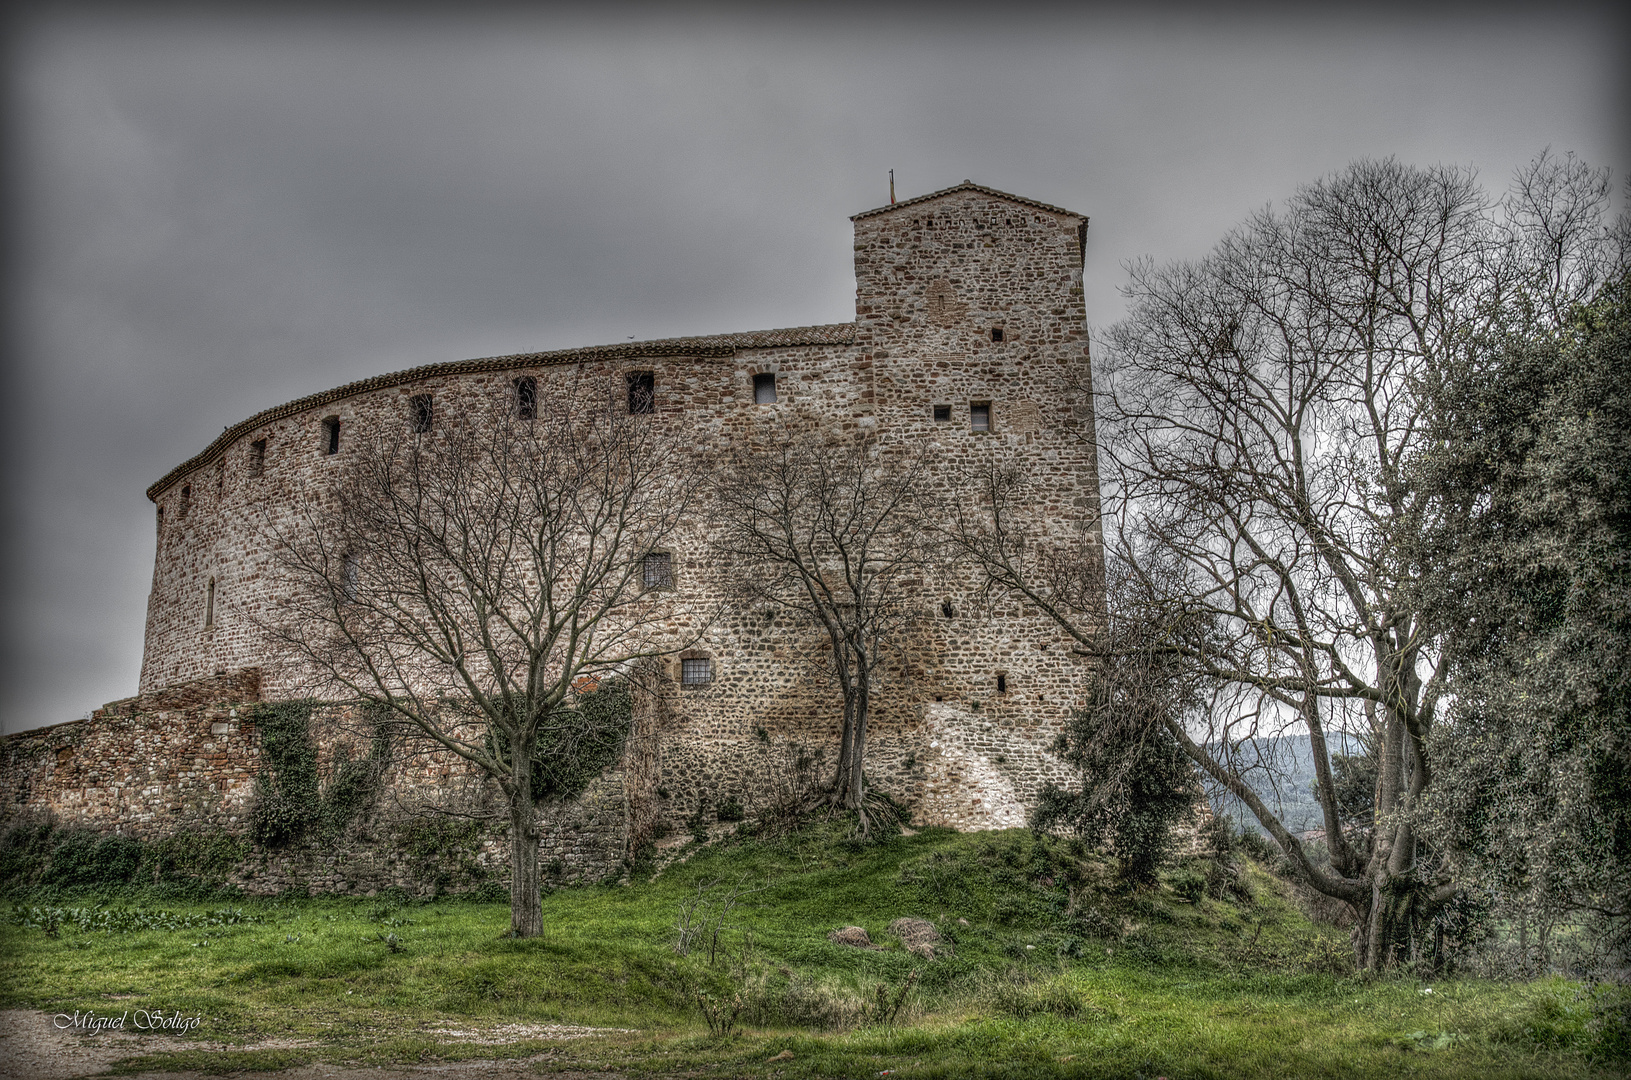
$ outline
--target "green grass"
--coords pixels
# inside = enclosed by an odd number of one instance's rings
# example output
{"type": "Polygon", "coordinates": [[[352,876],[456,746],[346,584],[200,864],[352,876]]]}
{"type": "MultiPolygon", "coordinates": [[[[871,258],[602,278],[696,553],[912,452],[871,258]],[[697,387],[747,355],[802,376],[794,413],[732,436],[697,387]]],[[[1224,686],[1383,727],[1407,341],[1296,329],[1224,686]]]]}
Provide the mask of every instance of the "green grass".
{"type": "Polygon", "coordinates": [[[966,1077],[1621,1076],[1625,1060],[1601,1060],[1605,1036],[1581,987],[1559,980],[1513,985],[1468,980],[1364,979],[1346,971],[1346,933],[1303,920],[1278,882],[1253,866],[1247,876],[1253,899],[1180,901],[1186,867],[1154,891],[1131,895],[1114,889],[1105,866],[1059,843],[1020,832],[962,835],[934,828],[883,846],[853,847],[835,826],[773,841],[743,840],[708,849],[652,881],[559,890],[546,896],[543,938],[510,940],[505,904],[336,899],[238,900],[245,921],[203,919],[220,901],[170,911],[194,915],[189,924],[130,914],[85,932],[69,917],[54,936],[12,919],[0,931],[0,1004],[57,1011],[151,1008],[205,1017],[192,1038],[232,1043],[238,1050],[214,1053],[178,1037],[173,1051],[125,1061],[118,1070],[278,1068],[317,1061],[377,1063],[552,1053],[541,1067],[610,1068],[633,1075],[838,1076],[966,1077]],[[709,882],[748,886],[715,963],[674,951],[679,906],[709,882]],[[498,1045],[453,1041],[436,1030],[547,1021],[635,1029],[632,1033],[560,1043],[534,1039],[498,1045]],[[885,929],[899,915],[931,918],[954,943],[956,956],[930,962],[911,955],[885,929]],[[743,1001],[736,1035],[710,1036],[696,996],[713,1003],[743,1001]],[[850,924],[866,927],[880,951],[855,950],[827,942],[826,931],[850,924]],[[915,970],[918,976],[892,1025],[877,1023],[877,999],[894,999],[915,970]]]}

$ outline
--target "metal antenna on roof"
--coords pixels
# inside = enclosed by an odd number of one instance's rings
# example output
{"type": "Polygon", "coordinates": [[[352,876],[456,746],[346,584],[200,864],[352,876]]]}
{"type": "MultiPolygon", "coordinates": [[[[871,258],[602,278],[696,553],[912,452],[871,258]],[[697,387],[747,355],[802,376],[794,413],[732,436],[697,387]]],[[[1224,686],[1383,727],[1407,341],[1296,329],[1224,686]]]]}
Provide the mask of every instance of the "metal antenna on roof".
{"type": "Polygon", "coordinates": [[[896,203],[893,169],[889,169],[890,181],[890,202],[892,206],[896,203]]]}

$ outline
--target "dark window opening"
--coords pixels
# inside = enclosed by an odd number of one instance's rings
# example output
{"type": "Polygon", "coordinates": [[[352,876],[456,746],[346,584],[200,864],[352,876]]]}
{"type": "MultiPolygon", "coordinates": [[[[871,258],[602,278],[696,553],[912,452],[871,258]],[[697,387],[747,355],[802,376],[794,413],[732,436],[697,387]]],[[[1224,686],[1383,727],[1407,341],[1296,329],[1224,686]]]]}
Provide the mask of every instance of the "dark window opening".
{"type": "Polygon", "coordinates": [[[164,523],[164,508],[160,505],[157,509],[157,515],[156,519],[158,532],[162,534],[164,523]]]}
{"type": "Polygon", "coordinates": [[[951,405],[935,405],[933,408],[933,419],[937,422],[949,422],[951,418],[951,405]]]}
{"type": "Polygon", "coordinates": [[[411,398],[411,408],[412,432],[420,434],[431,432],[433,425],[433,398],[429,395],[416,395],[411,398]]]}
{"type": "Polygon", "coordinates": [[[712,681],[711,660],[707,657],[682,658],[681,665],[681,685],[690,686],[706,685],[712,681]]]}
{"type": "Polygon", "coordinates": [[[514,380],[515,400],[515,414],[519,419],[532,420],[537,416],[537,386],[535,377],[525,376],[514,380]]]}
{"type": "Polygon", "coordinates": [[[204,629],[212,629],[214,624],[216,589],[216,580],[212,577],[208,582],[207,589],[206,607],[204,629]]]}
{"type": "Polygon", "coordinates": [[[264,438],[252,442],[250,448],[249,474],[253,479],[262,476],[264,468],[267,442],[264,438]]]}
{"type": "Polygon", "coordinates": [[[325,435],[325,454],[331,456],[338,453],[340,442],[340,420],[336,415],[323,419],[323,424],[325,435]]]}
{"type": "Polygon", "coordinates": [[[753,376],[754,398],[755,404],[771,404],[777,402],[776,373],[761,373],[753,376]]]}
{"type": "Polygon", "coordinates": [[[1000,673],[996,676],[997,690],[998,694],[1005,694],[1007,691],[1007,680],[1005,674],[1000,673]]]}
{"type": "Polygon", "coordinates": [[[985,403],[972,403],[970,407],[971,429],[975,431],[991,431],[991,403],[985,403]]]}
{"type": "Polygon", "coordinates": [[[995,343],[1000,343],[1004,341],[1004,329],[1000,327],[993,327],[991,330],[991,340],[995,343]]]}
{"type": "Polygon", "coordinates": [[[191,500],[191,490],[190,485],[182,487],[180,494],[178,517],[185,518],[189,512],[191,500]]]}
{"type": "Polygon", "coordinates": [[[642,569],[642,579],[644,588],[649,589],[666,588],[672,586],[672,561],[670,553],[662,552],[647,553],[644,559],[642,569]]]}
{"type": "Polygon", "coordinates": [[[635,371],[627,374],[628,406],[630,414],[652,414],[655,410],[654,373],[650,371],[635,371]]]}
{"type": "Polygon", "coordinates": [[[951,618],[955,617],[956,611],[951,601],[945,599],[940,606],[941,613],[946,618],[951,618]]]}

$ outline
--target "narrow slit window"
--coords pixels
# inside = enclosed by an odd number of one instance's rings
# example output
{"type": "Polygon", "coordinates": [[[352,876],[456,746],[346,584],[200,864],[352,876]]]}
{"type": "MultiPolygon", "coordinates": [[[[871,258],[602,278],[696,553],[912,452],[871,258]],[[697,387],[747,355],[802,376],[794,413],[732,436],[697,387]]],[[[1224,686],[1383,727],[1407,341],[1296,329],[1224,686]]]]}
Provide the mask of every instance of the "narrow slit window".
{"type": "Polygon", "coordinates": [[[934,405],[932,411],[933,420],[938,423],[949,422],[951,419],[951,414],[952,410],[950,405],[934,405]]]}
{"type": "Polygon", "coordinates": [[[360,575],[360,567],[358,557],[353,554],[349,554],[344,557],[342,565],[342,594],[345,601],[353,603],[357,601],[359,595],[360,575]]]}
{"type": "Polygon", "coordinates": [[[755,405],[773,404],[777,402],[776,373],[760,373],[753,376],[754,397],[755,405]]]}
{"type": "Polygon", "coordinates": [[[216,578],[209,578],[207,587],[206,606],[204,625],[204,629],[213,629],[215,620],[216,578]]]}
{"type": "Polygon", "coordinates": [[[991,406],[989,402],[971,403],[970,409],[971,429],[975,431],[991,431],[991,406]]]}
{"type": "Polygon", "coordinates": [[[178,516],[185,519],[190,509],[191,499],[191,489],[189,484],[182,487],[180,494],[178,516]]]}
{"type": "Polygon", "coordinates": [[[250,445],[249,474],[251,478],[258,478],[264,473],[267,439],[254,440],[250,445]]]}
{"type": "Polygon", "coordinates": [[[1000,694],[1007,694],[1007,678],[1005,673],[998,673],[996,677],[997,692],[1000,694]]]}
{"type": "Polygon", "coordinates": [[[669,552],[652,552],[643,557],[642,578],[644,588],[649,590],[672,587],[672,558],[669,552]]]}
{"type": "Polygon", "coordinates": [[[163,506],[158,506],[156,518],[157,526],[157,531],[161,536],[163,532],[165,515],[163,506]]]}
{"type": "Polygon", "coordinates": [[[413,432],[420,434],[432,432],[434,415],[433,406],[433,398],[429,395],[416,395],[411,398],[411,416],[413,432]]]}
{"type": "Polygon", "coordinates": [[[628,406],[630,414],[653,414],[655,409],[654,373],[650,371],[635,371],[627,374],[628,406]]]}
{"type": "Polygon", "coordinates": [[[534,420],[537,414],[537,386],[535,377],[525,376],[514,380],[515,416],[523,420],[534,420]]]}
{"type": "Polygon", "coordinates": [[[221,459],[216,462],[215,471],[215,493],[217,504],[221,502],[224,496],[225,468],[225,460],[221,459]]]}
{"type": "Polygon", "coordinates": [[[682,686],[698,686],[705,685],[711,682],[713,676],[710,657],[688,657],[682,659],[681,664],[682,686]]]}
{"type": "Polygon", "coordinates": [[[333,456],[338,453],[340,445],[340,419],[336,416],[331,416],[323,420],[325,455],[333,456]]]}
{"type": "Polygon", "coordinates": [[[1004,341],[1004,329],[1000,327],[994,327],[990,330],[992,343],[1000,343],[1004,341]]]}

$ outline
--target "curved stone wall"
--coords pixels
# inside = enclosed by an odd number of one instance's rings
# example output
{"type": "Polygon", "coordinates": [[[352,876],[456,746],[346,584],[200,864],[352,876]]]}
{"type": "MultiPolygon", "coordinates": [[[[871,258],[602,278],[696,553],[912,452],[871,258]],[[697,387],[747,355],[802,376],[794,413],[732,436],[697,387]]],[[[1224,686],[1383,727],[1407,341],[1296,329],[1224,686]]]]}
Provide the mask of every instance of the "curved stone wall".
{"type": "MultiPolygon", "coordinates": [[[[545,395],[558,380],[653,372],[657,423],[699,454],[777,416],[813,416],[833,428],[872,429],[888,444],[935,444],[948,491],[955,472],[1003,456],[1032,474],[1038,517],[1061,534],[1095,522],[1098,498],[1081,265],[1085,217],[966,184],[855,217],[856,317],[854,324],[662,341],[450,363],[372,379],[275,408],[239,424],[149,489],[160,522],[140,689],[144,693],[240,669],[260,668],[263,699],[302,695],[290,672],[254,630],[278,599],[280,583],[266,534],[297,507],[301,491],[334,477],[368,433],[408,424],[413,396],[429,394],[439,412],[485,408],[529,375],[545,395]],[[778,403],[755,405],[753,376],[775,371],[778,403]],[[333,419],[339,420],[339,452],[330,453],[333,419]],[[983,405],[989,429],[975,429],[983,405]]],[[[1014,602],[981,603],[971,568],[950,567],[922,586],[928,648],[889,681],[876,710],[868,769],[876,782],[914,809],[917,821],[969,828],[1019,824],[1043,780],[1059,774],[1047,748],[1081,695],[1083,665],[1047,618],[1014,602]]],[[[679,821],[701,801],[763,798],[778,767],[768,755],[833,746],[839,721],[837,692],[791,658],[807,645],[789,623],[754,611],[732,611],[709,627],[703,646],[715,660],[716,678],[706,689],[671,688],[661,710],[654,784],[664,795],[657,812],[679,821]]],[[[703,600],[724,598],[705,510],[688,523],[673,543],[675,587],[703,600]]]]}

